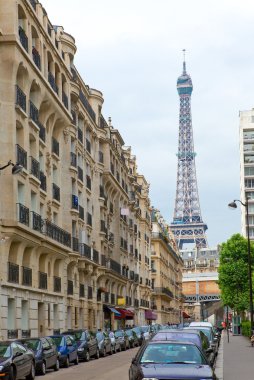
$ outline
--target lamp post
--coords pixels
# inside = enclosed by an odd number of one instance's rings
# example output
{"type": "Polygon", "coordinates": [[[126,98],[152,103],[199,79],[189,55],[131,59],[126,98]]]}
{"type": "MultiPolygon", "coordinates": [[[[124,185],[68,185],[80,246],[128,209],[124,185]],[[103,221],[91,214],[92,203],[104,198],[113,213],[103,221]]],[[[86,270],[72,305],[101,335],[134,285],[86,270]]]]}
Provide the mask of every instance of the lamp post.
{"type": "Polygon", "coordinates": [[[23,166],[17,163],[15,164],[11,162],[13,161],[9,160],[7,164],[1,167],[0,166],[0,171],[5,169],[6,168],[11,165],[12,167],[12,173],[13,175],[17,174],[23,170],[23,166]]]}
{"type": "Polygon", "coordinates": [[[252,270],[251,249],[250,245],[249,226],[249,216],[248,199],[247,196],[244,204],[241,200],[235,200],[228,205],[229,207],[234,209],[238,207],[237,206],[236,202],[238,202],[243,206],[246,208],[247,221],[246,226],[247,224],[247,233],[248,251],[248,267],[249,287],[250,307],[250,314],[251,330],[251,334],[253,334],[253,299],[252,280],[252,270]]]}

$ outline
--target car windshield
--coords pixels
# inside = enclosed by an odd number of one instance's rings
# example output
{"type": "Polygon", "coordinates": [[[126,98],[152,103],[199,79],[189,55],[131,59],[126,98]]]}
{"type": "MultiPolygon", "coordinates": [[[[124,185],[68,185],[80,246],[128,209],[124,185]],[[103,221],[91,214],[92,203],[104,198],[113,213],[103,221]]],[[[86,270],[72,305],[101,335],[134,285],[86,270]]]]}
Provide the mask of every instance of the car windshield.
{"type": "Polygon", "coordinates": [[[198,346],[200,346],[200,340],[198,336],[199,335],[188,333],[182,333],[172,332],[168,331],[170,332],[159,332],[151,339],[154,341],[163,341],[172,340],[184,342],[192,342],[198,346]]]}
{"type": "Polygon", "coordinates": [[[37,351],[39,347],[40,343],[40,340],[38,339],[31,339],[23,341],[23,344],[28,347],[28,348],[34,350],[32,351],[37,351]]]}
{"type": "Polygon", "coordinates": [[[149,330],[149,326],[142,326],[141,329],[143,333],[150,331],[149,330]]]}
{"type": "Polygon", "coordinates": [[[198,348],[194,345],[189,345],[181,343],[157,343],[152,344],[151,342],[146,348],[140,360],[140,363],[166,363],[171,364],[175,363],[192,364],[207,364],[205,359],[200,352],[198,348]]]}
{"type": "Polygon", "coordinates": [[[4,343],[0,343],[0,357],[3,358],[7,358],[11,356],[11,352],[10,345],[4,343]]]}
{"type": "Polygon", "coordinates": [[[129,336],[132,336],[132,331],[130,330],[126,330],[126,334],[129,336]]]}
{"type": "Polygon", "coordinates": [[[52,337],[53,340],[56,346],[64,346],[64,338],[62,336],[58,336],[56,337],[52,337]]]}
{"type": "Polygon", "coordinates": [[[210,328],[206,328],[195,326],[195,330],[199,330],[201,331],[205,334],[209,341],[213,340],[212,339],[211,330],[210,328]]]}
{"type": "Polygon", "coordinates": [[[116,331],[115,334],[116,337],[122,337],[123,336],[123,332],[121,331],[116,331]]]}
{"type": "Polygon", "coordinates": [[[96,335],[96,338],[100,341],[104,339],[104,336],[102,332],[98,332],[96,335]]]}
{"type": "Polygon", "coordinates": [[[141,333],[141,329],[138,327],[136,327],[132,329],[136,334],[140,334],[141,333]]]}

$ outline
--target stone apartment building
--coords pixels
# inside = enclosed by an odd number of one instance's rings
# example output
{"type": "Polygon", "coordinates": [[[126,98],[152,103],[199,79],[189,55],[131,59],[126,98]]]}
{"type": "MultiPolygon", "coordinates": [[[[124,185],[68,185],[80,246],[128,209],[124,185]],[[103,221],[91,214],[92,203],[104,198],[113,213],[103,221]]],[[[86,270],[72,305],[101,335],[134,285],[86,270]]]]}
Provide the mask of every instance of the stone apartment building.
{"type": "MultiPolygon", "coordinates": [[[[0,162],[1,166],[0,243],[0,291],[1,299],[0,318],[1,338],[9,338],[44,335],[72,328],[102,328],[107,325],[115,328],[120,325],[149,322],[151,290],[151,210],[149,198],[149,186],[145,178],[137,172],[136,158],[129,147],[125,147],[120,133],[102,116],[103,94],[85,84],[74,64],[76,50],[75,39],[62,28],[51,23],[43,6],[35,0],[0,0],[0,162]],[[23,166],[23,172],[11,175],[11,168],[2,168],[10,160],[23,166]]],[[[176,266],[177,259],[172,258],[172,267],[176,266]]]]}
{"type": "Polygon", "coordinates": [[[179,254],[178,248],[175,243],[174,237],[167,224],[163,218],[157,210],[153,209],[152,214],[152,233],[151,256],[151,270],[152,300],[151,305],[153,310],[154,318],[157,318],[157,322],[163,324],[171,323],[176,324],[182,322],[182,317],[181,317],[183,301],[184,301],[182,291],[182,270],[183,262],[179,254]]]}

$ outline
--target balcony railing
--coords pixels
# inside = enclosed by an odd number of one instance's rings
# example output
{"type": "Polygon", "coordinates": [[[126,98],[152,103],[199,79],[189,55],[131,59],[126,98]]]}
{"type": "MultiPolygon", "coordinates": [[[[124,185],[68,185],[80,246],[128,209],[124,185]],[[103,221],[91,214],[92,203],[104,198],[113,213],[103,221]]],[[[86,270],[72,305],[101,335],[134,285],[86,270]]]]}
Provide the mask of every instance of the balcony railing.
{"type": "Polygon", "coordinates": [[[79,126],[78,129],[78,139],[83,145],[83,132],[79,126]]]}
{"type": "Polygon", "coordinates": [[[104,233],[108,233],[107,232],[106,224],[104,220],[101,220],[100,222],[101,226],[100,227],[100,231],[104,233]]]}
{"type": "Polygon", "coordinates": [[[86,176],[86,186],[90,191],[91,189],[91,177],[87,175],[86,176]]]}
{"type": "Polygon", "coordinates": [[[39,288],[41,289],[45,289],[46,291],[47,287],[47,273],[41,272],[39,272],[39,288]]]}
{"type": "Polygon", "coordinates": [[[27,169],[27,152],[18,144],[16,144],[16,153],[18,165],[19,164],[23,166],[23,168],[27,169]]]}
{"type": "Polygon", "coordinates": [[[32,286],[32,269],[30,268],[24,267],[23,265],[22,270],[22,285],[27,286],[32,286]]]}
{"type": "Polygon", "coordinates": [[[59,143],[53,136],[52,139],[52,153],[55,153],[58,157],[59,155],[59,143]]]}
{"type": "Polygon", "coordinates": [[[40,179],[40,165],[39,163],[34,157],[30,156],[30,173],[35,177],[38,179],[40,179]]]}
{"type": "Polygon", "coordinates": [[[87,212],[87,225],[91,226],[92,228],[92,215],[91,214],[87,212]]]}
{"type": "Polygon", "coordinates": [[[54,182],[52,185],[52,195],[53,199],[58,200],[56,201],[60,202],[60,189],[54,182]]]}
{"type": "Polygon", "coordinates": [[[104,163],[104,156],[102,151],[97,152],[99,153],[99,161],[100,163],[104,163]]]}
{"type": "Polygon", "coordinates": [[[45,174],[41,171],[40,172],[40,183],[41,181],[40,187],[42,190],[46,192],[47,190],[47,183],[45,174]]]}
{"type": "Polygon", "coordinates": [[[70,165],[76,168],[77,166],[77,156],[74,152],[70,152],[70,165]]]}
{"type": "Polygon", "coordinates": [[[43,233],[44,220],[43,219],[40,215],[33,211],[31,211],[32,217],[32,226],[33,230],[37,231],[41,233],[43,233]]]}
{"type": "Polygon", "coordinates": [[[84,220],[84,208],[83,207],[79,205],[79,218],[83,220],[84,220]]]}
{"type": "Polygon", "coordinates": [[[92,108],[83,92],[81,91],[80,90],[79,96],[81,101],[83,105],[94,122],[96,122],[96,117],[95,113],[92,108]]]}
{"type": "Polygon", "coordinates": [[[19,265],[9,262],[8,263],[8,281],[14,283],[19,283],[19,265]]]}
{"type": "Polygon", "coordinates": [[[134,278],[135,283],[139,283],[139,276],[140,275],[136,274],[135,273],[134,278]]]}
{"type": "Polygon", "coordinates": [[[171,298],[174,298],[174,296],[172,292],[172,290],[171,292],[168,288],[162,287],[155,287],[154,290],[157,294],[158,293],[166,295],[171,298]]]}
{"type": "Polygon", "coordinates": [[[109,264],[110,262],[110,269],[119,274],[121,274],[121,265],[117,262],[114,260],[110,259],[109,264]]]}
{"type": "Polygon", "coordinates": [[[74,252],[79,252],[79,242],[78,238],[74,237],[72,237],[72,248],[74,252]]]}
{"type": "Polygon", "coordinates": [[[136,299],[134,301],[134,306],[135,308],[139,308],[139,301],[140,300],[136,299]]]}
{"type": "Polygon", "coordinates": [[[109,292],[105,292],[104,295],[104,301],[105,303],[109,303],[109,292]]]}
{"type": "Polygon", "coordinates": [[[46,219],[45,226],[45,231],[46,235],[60,243],[66,246],[71,247],[71,234],[62,229],[56,225],[47,220],[46,219]]]}
{"type": "Polygon", "coordinates": [[[30,101],[29,103],[30,105],[29,115],[32,120],[35,124],[38,124],[39,114],[39,112],[37,108],[31,100],[30,101]]]}
{"type": "Polygon", "coordinates": [[[16,105],[20,106],[26,113],[26,96],[25,94],[17,84],[16,86],[16,105]]]}
{"type": "Polygon", "coordinates": [[[62,99],[63,103],[68,110],[69,104],[68,106],[69,101],[68,103],[68,97],[63,91],[62,94],[62,99]]]}
{"type": "Polygon", "coordinates": [[[86,149],[90,154],[91,152],[91,143],[87,138],[86,140],[86,149]]]}
{"type": "Polygon", "coordinates": [[[33,60],[35,64],[39,69],[40,71],[41,69],[41,58],[39,53],[35,47],[34,48],[33,46],[32,51],[33,60]]]}
{"type": "Polygon", "coordinates": [[[54,91],[58,94],[58,88],[56,84],[55,79],[52,73],[50,72],[48,72],[48,80],[50,85],[54,91]]]}
{"type": "Polygon", "coordinates": [[[56,276],[54,276],[54,292],[61,292],[61,278],[56,276]]]}
{"type": "Polygon", "coordinates": [[[134,271],[130,271],[130,280],[133,280],[134,282],[135,275],[134,271]]]}
{"type": "Polygon", "coordinates": [[[16,329],[12,329],[14,330],[7,330],[7,338],[10,339],[17,339],[18,337],[18,330],[16,329]]]}
{"type": "Polygon", "coordinates": [[[69,295],[73,295],[73,287],[74,289],[73,285],[73,281],[72,280],[68,280],[67,289],[67,294],[69,295]]]}
{"type": "Polygon", "coordinates": [[[93,297],[93,288],[90,286],[88,286],[88,299],[92,299],[93,297]]]}
{"type": "Polygon", "coordinates": [[[46,129],[40,122],[39,120],[37,124],[39,127],[39,138],[43,141],[45,142],[46,136],[46,129]]]}
{"type": "Polygon", "coordinates": [[[82,244],[79,244],[79,251],[80,255],[89,259],[90,261],[91,259],[91,247],[84,243],[80,243],[82,244]]]}
{"type": "Polygon", "coordinates": [[[106,256],[102,254],[101,257],[101,265],[106,267],[107,261],[106,260],[106,256]]]}
{"type": "Polygon", "coordinates": [[[19,27],[19,35],[20,41],[25,50],[28,52],[28,38],[24,30],[20,25],[19,27]]]}
{"type": "Polygon", "coordinates": [[[85,285],[84,284],[80,284],[79,295],[79,297],[84,298],[85,296],[85,285]]]}
{"type": "Polygon", "coordinates": [[[115,305],[115,301],[116,297],[115,299],[115,294],[111,293],[111,304],[114,305],[115,305]]]}
{"type": "Polygon", "coordinates": [[[22,204],[21,203],[17,203],[18,209],[18,220],[19,222],[28,226],[29,226],[29,208],[28,208],[22,204]]]}
{"type": "Polygon", "coordinates": [[[78,210],[79,208],[78,196],[77,196],[73,194],[72,193],[72,198],[70,199],[72,199],[71,203],[72,201],[71,205],[72,209],[74,209],[78,210]]]}
{"type": "Polygon", "coordinates": [[[93,260],[95,263],[99,263],[99,252],[97,250],[93,249],[93,260]]]}
{"type": "Polygon", "coordinates": [[[78,166],[78,179],[83,182],[83,169],[82,168],[78,166]]]}

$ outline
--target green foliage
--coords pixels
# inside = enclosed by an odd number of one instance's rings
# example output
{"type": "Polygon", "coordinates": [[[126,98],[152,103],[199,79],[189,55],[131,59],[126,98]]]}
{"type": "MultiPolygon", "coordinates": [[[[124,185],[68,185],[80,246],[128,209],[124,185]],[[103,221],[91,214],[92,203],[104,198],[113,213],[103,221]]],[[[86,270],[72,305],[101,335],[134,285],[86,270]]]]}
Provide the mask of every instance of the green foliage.
{"type": "MultiPolygon", "coordinates": [[[[248,269],[248,242],[241,234],[234,234],[227,242],[222,244],[220,253],[219,278],[218,284],[221,290],[221,296],[224,304],[227,305],[239,313],[249,309],[249,292],[248,269]]],[[[253,246],[251,246],[251,253],[253,258],[253,246]]]]}
{"type": "Polygon", "coordinates": [[[251,325],[250,321],[244,321],[241,323],[242,331],[242,335],[249,337],[251,336],[251,325]]]}

